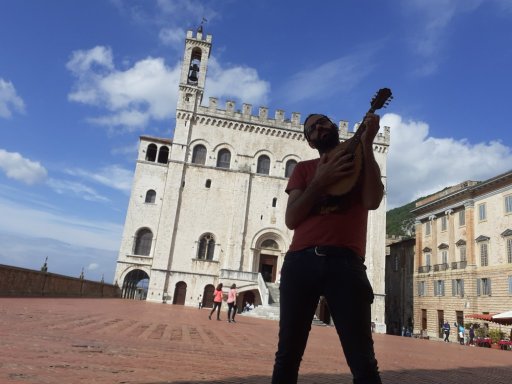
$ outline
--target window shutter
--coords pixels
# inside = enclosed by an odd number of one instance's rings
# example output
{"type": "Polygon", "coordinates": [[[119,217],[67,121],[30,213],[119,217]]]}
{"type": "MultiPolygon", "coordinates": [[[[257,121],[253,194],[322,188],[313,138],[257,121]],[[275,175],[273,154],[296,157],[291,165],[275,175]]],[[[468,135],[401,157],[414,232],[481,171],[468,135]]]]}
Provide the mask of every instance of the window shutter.
{"type": "Polygon", "coordinates": [[[452,296],[456,296],[456,280],[452,279],[452,296]]]}
{"type": "Polygon", "coordinates": [[[489,278],[487,279],[488,283],[488,295],[490,296],[492,292],[491,289],[491,278],[489,278]]]}
{"type": "Polygon", "coordinates": [[[464,281],[463,279],[459,280],[461,281],[461,290],[460,294],[462,298],[464,295],[464,281]]]}
{"type": "Polygon", "coordinates": [[[481,279],[478,278],[477,281],[477,296],[480,296],[481,294],[481,279]]]}

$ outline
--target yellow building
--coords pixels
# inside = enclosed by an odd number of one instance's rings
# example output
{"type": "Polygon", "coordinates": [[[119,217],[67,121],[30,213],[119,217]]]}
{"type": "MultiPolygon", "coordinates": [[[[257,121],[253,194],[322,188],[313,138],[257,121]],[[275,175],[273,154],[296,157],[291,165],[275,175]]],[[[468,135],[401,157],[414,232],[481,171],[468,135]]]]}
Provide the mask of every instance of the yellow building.
{"type": "Polygon", "coordinates": [[[416,218],[416,239],[414,269],[414,332],[419,334],[422,330],[432,337],[439,337],[443,320],[447,320],[450,324],[472,322],[464,316],[470,314],[503,312],[512,308],[512,170],[482,182],[468,181],[441,191],[418,202],[412,212],[416,218]]]}

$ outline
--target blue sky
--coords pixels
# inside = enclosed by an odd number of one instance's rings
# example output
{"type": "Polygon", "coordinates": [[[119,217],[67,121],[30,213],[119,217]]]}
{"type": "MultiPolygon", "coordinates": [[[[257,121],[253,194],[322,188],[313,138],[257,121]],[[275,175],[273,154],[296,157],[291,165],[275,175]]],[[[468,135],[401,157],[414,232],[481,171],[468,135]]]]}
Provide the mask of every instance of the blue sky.
{"type": "Polygon", "coordinates": [[[382,125],[391,126],[391,145],[388,158],[388,209],[465,180],[483,180],[511,169],[512,149],[509,117],[512,82],[512,0],[386,0],[291,2],[268,0],[155,1],[87,0],[0,0],[0,263],[38,269],[48,256],[50,271],[78,277],[83,267],[86,278],[112,282],[130,191],[139,134],[171,138],[173,133],[180,63],[186,29],[196,29],[204,16],[204,32],[213,35],[213,47],[207,76],[205,100],[214,95],[221,100],[251,103],[255,115],[259,106],[267,106],[271,117],[277,108],[289,115],[299,111],[303,117],[312,112],[322,112],[337,120],[348,120],[351,127],[362,118],[376,89],[389,86],[396,97],[387,110],[382,110],[382,125]]]}

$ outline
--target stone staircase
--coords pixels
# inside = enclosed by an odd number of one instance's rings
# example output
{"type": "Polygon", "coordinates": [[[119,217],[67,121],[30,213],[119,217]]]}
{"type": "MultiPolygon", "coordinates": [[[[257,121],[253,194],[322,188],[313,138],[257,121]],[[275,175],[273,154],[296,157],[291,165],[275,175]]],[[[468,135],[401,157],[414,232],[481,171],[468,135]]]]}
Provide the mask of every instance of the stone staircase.
{"type": "Polygon", "coordinates": [[[241,315],[267,319],[274,320],[279,320],[280,316],[279,298],[280,298],[279,284],[275,283],[268,283],[267,281],[266,285],[269,291],[269,305],[265,306],[261,305],[248,312],[243,312],[241,315]]]}
{"type": "MultiPolygon", "coordinates": [[[[265,306],[261,305],[248,312],[241,313],[241,315],[266,319],[273,320],[280,320],[280,297],[279,284],[275,283],[266,283],[269,293],[269,305],[265,306]]],[[[319,320],[315,317],[312,322],[312,325],[321,326],[326,326],[328,325],[319,320]]]]}

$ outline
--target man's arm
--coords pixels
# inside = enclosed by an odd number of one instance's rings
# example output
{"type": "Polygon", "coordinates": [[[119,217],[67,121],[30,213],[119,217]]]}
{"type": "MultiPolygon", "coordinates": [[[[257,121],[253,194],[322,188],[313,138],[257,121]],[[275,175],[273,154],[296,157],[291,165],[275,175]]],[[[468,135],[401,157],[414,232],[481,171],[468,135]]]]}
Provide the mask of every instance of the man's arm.
{"type": "Polygon", "coordinates": [[[373,114],[368,114],[364,120],[366,127],[365,131],[362,136],[361,141],[363,156],[363,166],[361,179],[361,200],[364,207],[370,210],[374,210],[378,208],[384,195],[384,186],[382,182],[380,168],[374,156],[373,147],[373,141],[380,127],[379,124],[380,116],[373,114]]]}
{"type": "Polygon", "coordinates": [[[333,156],[329,159],[325,154],[321,156],[313,178],[304,190],[296,189],[290,191],[286,210],[285,221],[288,228],[294,230],[310,213],[312,208],[328,186],[353,172],[354,166],[352,156],[341,152],[339,156],[333,156]]]}

